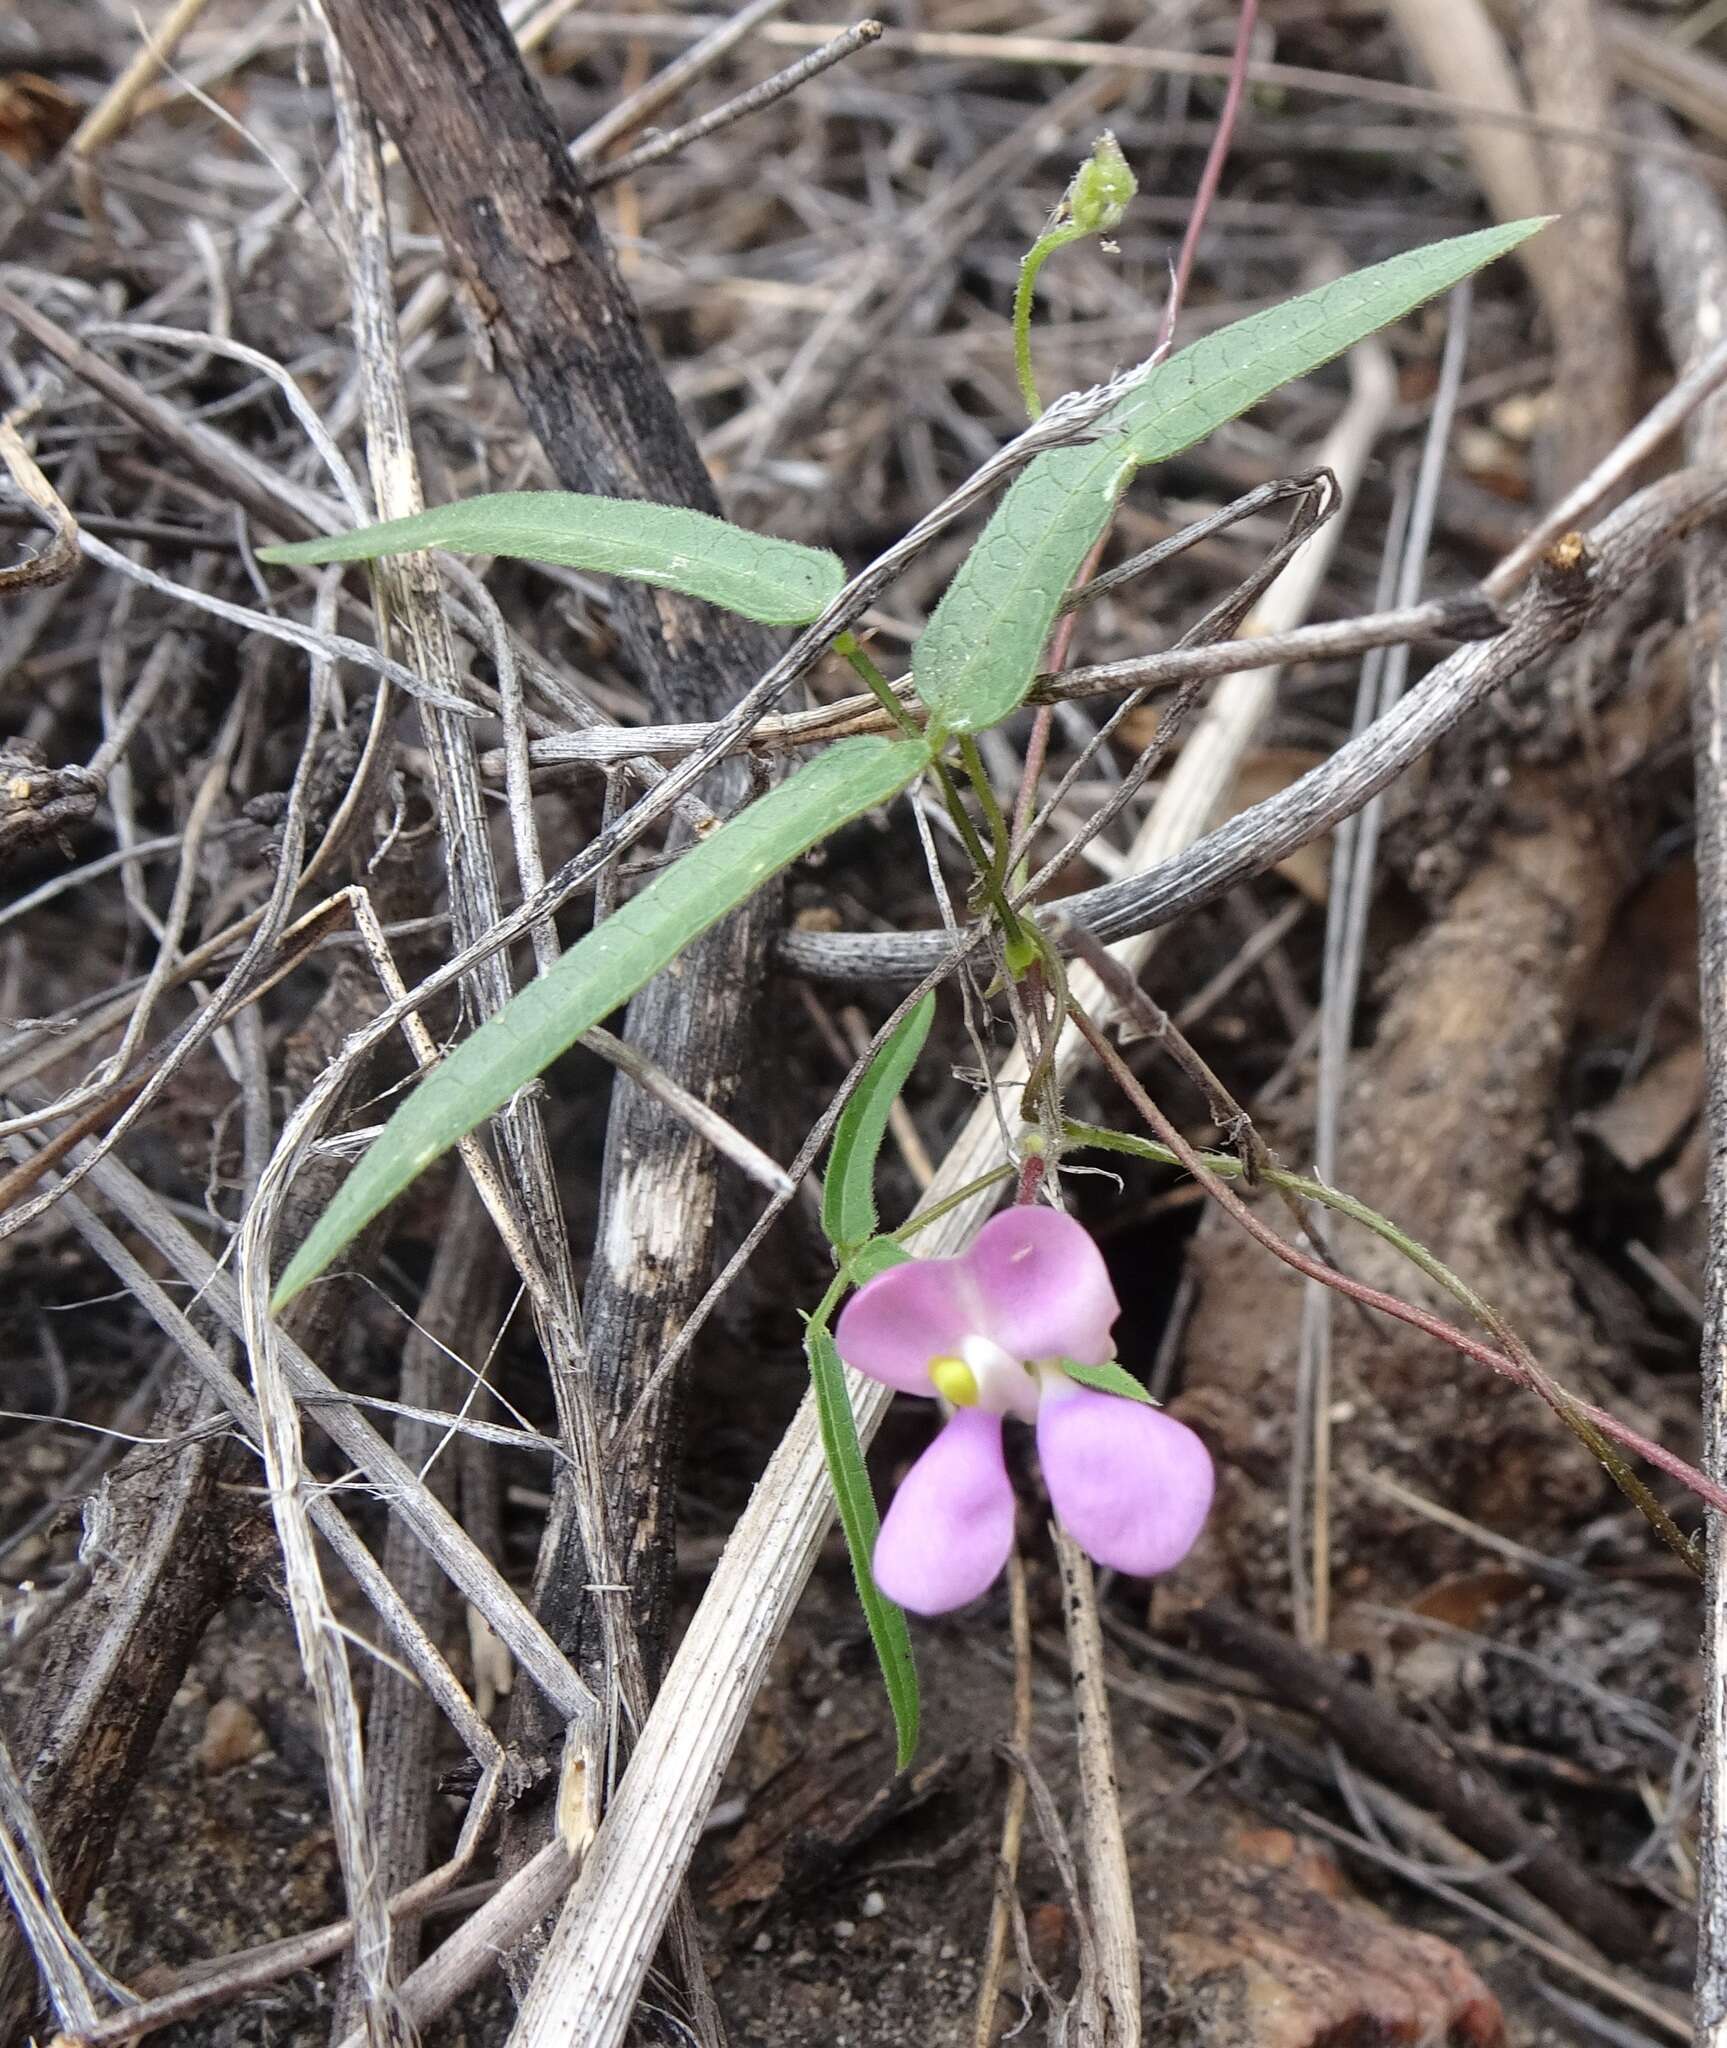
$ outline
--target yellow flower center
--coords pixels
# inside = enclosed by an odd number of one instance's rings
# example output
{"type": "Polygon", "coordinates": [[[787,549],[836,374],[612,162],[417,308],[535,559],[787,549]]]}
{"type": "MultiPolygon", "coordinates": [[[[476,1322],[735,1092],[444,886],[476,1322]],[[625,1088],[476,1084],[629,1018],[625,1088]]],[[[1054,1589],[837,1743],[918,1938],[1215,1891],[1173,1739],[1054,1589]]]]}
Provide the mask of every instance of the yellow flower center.
{"type": "Polygon", "coordinates": [[[932,1358],[929,1367],[930,1378],[939,1393],[955,1407],[965,1408],[976,1405],[979,1397],[978,1381],[971,1367],[960,1357],[948,1355],[932,1358]]]}

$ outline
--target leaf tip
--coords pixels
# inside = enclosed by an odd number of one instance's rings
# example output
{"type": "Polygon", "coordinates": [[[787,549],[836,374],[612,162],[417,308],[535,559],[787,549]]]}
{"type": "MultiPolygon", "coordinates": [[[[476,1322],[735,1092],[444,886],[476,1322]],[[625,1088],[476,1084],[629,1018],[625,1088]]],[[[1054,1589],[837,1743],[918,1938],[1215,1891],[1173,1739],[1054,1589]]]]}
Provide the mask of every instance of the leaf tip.
{"type": "Polygon", "coordinates": [[[268,1312],[271,1318],[278,1318],[304,1288],[312,1276],[299,1270],[300,1262],[297,1256],[290,1264],[269,1299],[268,1312]]]}

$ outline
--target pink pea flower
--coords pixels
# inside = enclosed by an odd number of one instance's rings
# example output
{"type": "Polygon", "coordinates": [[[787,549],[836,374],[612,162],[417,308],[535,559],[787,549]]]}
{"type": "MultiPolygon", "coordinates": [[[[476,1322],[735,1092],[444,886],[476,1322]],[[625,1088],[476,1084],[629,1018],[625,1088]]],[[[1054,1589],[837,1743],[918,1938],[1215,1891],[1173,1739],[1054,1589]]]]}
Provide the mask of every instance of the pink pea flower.
{"type": "Polygon", "coordinates": [[[1083,1226],[1053,1209],[1022,1206],[997,1214],[956,1258],[916,1260],[883,1271],[849,1298],[834,1332],[839,1356],[856,1371],[904,1393],[947,1400],[955,1411],[897,1490],[879,1533],[872,1563],[881,1590],[911,1612],[937,1615],[981,1596],[1005,1565],[1012,1543],[1015,1505],[1003,1455],[1002,1424],[1006,1415],[1034,1425],[1049,1496],[1065,1529],[1097,1563],[1141,1577],[1168,1571],[1189,1553],[1213,1498],[1213,1468],[1205,1446],[1189,1428],[1153,1407],[1080,1385],[1057,1361],[1099,1366],[1113,1359],[1112,1327],[1120,1311],[1102,1255],[1083,1226]]]}

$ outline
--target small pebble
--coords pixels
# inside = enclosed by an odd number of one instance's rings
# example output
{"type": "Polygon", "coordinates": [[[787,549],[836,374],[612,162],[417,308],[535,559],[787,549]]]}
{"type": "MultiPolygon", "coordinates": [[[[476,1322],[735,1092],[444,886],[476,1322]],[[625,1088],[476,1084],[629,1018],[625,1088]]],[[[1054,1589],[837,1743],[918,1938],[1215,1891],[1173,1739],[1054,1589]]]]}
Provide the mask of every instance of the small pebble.
{"type": "Polygon", "coordinates": [[[834,1923],[832,1931],[839,1940],[849,1940],[856,1934],[856,1923],[848,1919],[842,1919],[834,1923]]]}
{"type": "Polygon", "coordinates": [[[752,1946],[754,1952],[758,1954],[766,1954],[771,1952],[773,1944],[771,1934],[764,1930],[755,1937],[752,1946]]]}
{"type": "Polygon", "coordinates": [[[873,1890],[866,1894],[861,1904],[860,1913],[862,1918],[869,1919],[881,1916],[885,1911],[885,1898],[879,1890],[873,1890]]]}
{"type": "Polygon", "coordinates": [[[939,1952],[939,1959],[945,1961],[952,1960],[958,1956],[959,1950],[958,1945],[951,1941],[944,1941],[941,1946],[939,1952]]]}
{"type": "Polygon", "coordinates": [[[196,1754],[197,1763],[205,1774],[214,1776],[260,1757],[269,1747],[268,1738],[257,1719],[243,1702],[230,1696],[212,1703],[196,1754]]]}
{"type": "Polygon", "coordinates": [[[737,1795],[716,1801],[710,1812],[704,1827],[703,1833],[714,1833],[734,1827],[745,1817],[749,1804],[748,1797],[737,1795]]]}

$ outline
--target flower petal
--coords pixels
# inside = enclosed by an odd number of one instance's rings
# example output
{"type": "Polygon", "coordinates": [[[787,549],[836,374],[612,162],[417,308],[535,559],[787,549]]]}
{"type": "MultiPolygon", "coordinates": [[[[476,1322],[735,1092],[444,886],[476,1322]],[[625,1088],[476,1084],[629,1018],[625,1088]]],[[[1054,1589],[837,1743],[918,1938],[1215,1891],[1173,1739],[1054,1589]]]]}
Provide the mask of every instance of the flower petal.
{"type": "Polygon", "coordinates": [[[1001,1418],[974,1408],[957,1411],[898,1488],[879,1533],[872,1564],[880,1590],[911,1612],[932,1616],[964,1605],[984,1593],[1004,1567],[1013,1543],[1014,1499],[1003,1459],[1001,1418]]]}
{"type": "Polygon", "coordinates": [[[1040,1459],[1053,1506],[1067,1532],[1097,1563],[1138,1576],[1159,1574],[1178,1564],[1196,1542],[1211,1503],[1215,1477],[1209,1452],[1194,1431],[1157,1409],[1065,1382],[1059,1389],[1051,1381],[1040,1406],[1037,1428],[1040,1459]]]}
{"type": "Polygon", "coordinates": [[[934,1357],[958,1354],[967,1336],[979,1328],[982,1310],[962,1258],[912,1260],[877,1275],[848,1299],[833,1332],[841,1360],[863,1375],[903,1392],[934,1397],[928,1366],[934,1357]]]}
{"type": "Polygon", "coordinates": [[[1120,1310],[1103,1258],[1090,1234],[1072,1218],[1047,1207],[1021,1206],[999,1213],[984,1226],[962,1257],[986,1312],[982,1330],[1018,1359],[1035,1360],[1071,1357],[1083,1364],[1102,1364],[1115,1354],[1110,1332],[1120,1310]]]}

